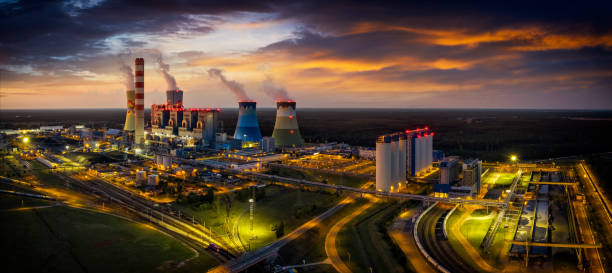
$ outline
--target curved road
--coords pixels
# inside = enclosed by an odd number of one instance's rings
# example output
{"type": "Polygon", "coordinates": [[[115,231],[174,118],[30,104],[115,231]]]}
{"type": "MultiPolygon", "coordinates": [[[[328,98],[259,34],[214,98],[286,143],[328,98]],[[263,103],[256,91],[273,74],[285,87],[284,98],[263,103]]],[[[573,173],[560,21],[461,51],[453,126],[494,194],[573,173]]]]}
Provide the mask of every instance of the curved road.
{"type": "Polygon", "coordinates": [[[443,227],[444,217],[450,210],[436,206],[423,216],[418,227],[418,237],[422,244],[425,251],[443,267],[449,271],[455,273],[468,273],[477,272],[464,261],[460,257],[451,247],[447,240],[444,237],[442,227],[443,227]]]}

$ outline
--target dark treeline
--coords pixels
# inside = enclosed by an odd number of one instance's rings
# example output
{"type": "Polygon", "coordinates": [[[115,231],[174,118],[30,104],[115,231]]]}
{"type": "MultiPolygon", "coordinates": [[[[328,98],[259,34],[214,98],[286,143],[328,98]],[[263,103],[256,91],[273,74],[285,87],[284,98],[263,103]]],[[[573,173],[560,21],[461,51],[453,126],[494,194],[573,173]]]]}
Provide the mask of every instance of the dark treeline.
{"type": "MultiPolygon", "coordinates": [[[[612,142],[607,140],[612,133],[612,111],[576,111],[492,110],[446,110],[442,109],[430,110],[378,109],[298,109],[297,114],[301,132],[306,141],[320,143],[336,141],[356,145],[373,147],[377,135],[412,128],[428,126],[435,132],[434,149],[441,149],[447,154],[481,158],[487,160],[505,160],[510,153],[516,153],[523,159],[538,159],[612,151],[612,142]]],[[[61,125],[82,124],[95,127],[121,128],[126,110],[116,109],[101,109],[98,110],[0,110],[0,128],[35,128],[42,125],[61,125]]],[[[258,109],[259,124],[263,135],[271,135],[274,126],[275,108],[258,109]]],[[[232,135],[236,123],[237,109],[222,109],[220,117],[224,131],[232,135]]],[[[149,119],[149,111],[146,112],[146,123],[149,119]]]]}

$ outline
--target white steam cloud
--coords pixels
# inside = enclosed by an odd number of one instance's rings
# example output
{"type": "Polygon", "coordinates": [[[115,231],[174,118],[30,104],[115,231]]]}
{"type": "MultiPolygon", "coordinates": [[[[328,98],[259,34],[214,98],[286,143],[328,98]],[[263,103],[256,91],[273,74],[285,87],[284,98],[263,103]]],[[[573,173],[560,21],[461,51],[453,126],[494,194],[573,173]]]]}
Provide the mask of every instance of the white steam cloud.
{"type": "Polygon", "coordinates": [[[271,76],[266,76],[266,80],[262,83],[263,90],[268,96],[272,97],[275,101],[281,100],[285,101],[292,100],[289,96],[287,91],[284,87],[277,85],[274,81],[271,76]]]}
{"type": "Polygon", "coordinates": [[[208,72],[209,76],[214,78],[215,77],[219,78],[224,85],[233,92],[236,97],[239,101],[250,101],[251,99],[247,96],[243,85],[235,81],[231,80],[227,80],[223,74],[222,70],[216,68],[212,68],[208,70],[208,72]]]}
{"type": "Polygon", "coordinates": [[[167,84],[167,90],[178,90],[178,86],[177,86],[175,78],[169,73],[170,68],[169,65],[164,63],[162,58],[162,54],[158,55],[157,61],[159,66],[159,70],[162,74],[167,84]]]}
{"type": "Polygon", "coordinates": [[[120,67],[120,71],[124,74],[122,74],[124,80],[125,90],[134,90],[134,74],[133,74],[131,66],[124,64],[120,67]]]}

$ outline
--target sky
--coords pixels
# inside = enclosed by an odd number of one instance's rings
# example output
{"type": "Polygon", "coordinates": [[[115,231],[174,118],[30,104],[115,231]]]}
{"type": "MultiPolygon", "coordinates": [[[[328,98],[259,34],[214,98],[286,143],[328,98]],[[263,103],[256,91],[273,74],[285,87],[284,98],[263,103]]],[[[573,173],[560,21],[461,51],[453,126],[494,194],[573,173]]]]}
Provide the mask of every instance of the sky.
{"type": "Polygon", "coordinates": [[[515,108],[538,109],[612,109],[612,1],[484,1],[471,4],[461,1],[436,2],[320,1],[124,1],[106,0],[32,1],[0,0],[0,109],[73,108],[125,108],[126,79],[122,67],[133,68],[134,58],[145,57],[145,105],[165,102],[165,90],[170,89],[160,68],[159,59],[183,93],[186,107],[237,107],[235,94],[212,71],[216,71],[262,107],[273,107],[278,94],[297,101],[298,107],[413,108],[515,108]]]}

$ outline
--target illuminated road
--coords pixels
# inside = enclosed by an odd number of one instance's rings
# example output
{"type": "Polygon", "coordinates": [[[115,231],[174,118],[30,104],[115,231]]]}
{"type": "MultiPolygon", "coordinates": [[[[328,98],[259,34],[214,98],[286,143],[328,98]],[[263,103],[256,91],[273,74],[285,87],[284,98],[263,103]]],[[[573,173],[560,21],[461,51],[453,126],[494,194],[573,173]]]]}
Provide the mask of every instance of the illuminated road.
{"type": "MultiPolygon", "coordinates": [[[[600,222],[603,229],[606,234],[612,234],[612,229],[609,220],[609,214],[607,209],[606,211],[606,200],[602,192],[598,188],[597,184],[592,179],[594,177],[585,166],[584,162],[580,163],[579,173],[581,173],[585,192],[585,197],[591,200],[597,200],[600,202],[592,202],[593,206],[594,212],[599,214],[600,222]],[[600,203],[599,207],[595,206],[600,203]]],[[[585,204],[579,201],[572,201],[572,206],[574,206],[575,217],[578,222],[579,232],[581,242],[587,244],[593,244],[597,243],[589,222],[585,204]]],[[[598,249],[584,249],[584,253],[590,264],[590,272],[605,272],[598,249]]]]}
{"type": "MultiPolygon", "coordinates": [[[[334,224],[329,231],[326,236],[325,241],[325,251],[330,260],[333,267],[340,273],[350,273],[351,271],[348,267],[342,260],[339,255],[338,251],[335,244],[339,231],[350,221],[362,213],[366,212],[375,202],[368,202],[358,208],[353,212],[334,224]]],[[[351,198],[344,199],[349,201],[351,198]]]]}
{"type": "Polygon", "coordinates": [[[451,247],[447,240],[444,238],[443,229],[444,216],[448,213],[449,209],[442,208],[436,204],[430,211],[423,215],[417,227],[419,240],[423,246],[424,250],[436,261],[443,267],[449,271],[455,273],[470,273],[477,272],[464,261],[460,257],[451,247]]]}
{"type": "Polygon", "coordinates": [[[412,217],[414,216],[416,208],[414,208],[400,215],[392,225],[389,231],[389,235],[393,240],[401,249],[411,264],[414,268],[416,272],[423,273],[434,273],[438,271],[429,264],[419,251],[412,233],[413,228],[412,217]]]}
{"type": "Polygon", "coordinates": [[[318,226],[324,220],[337,212],[351,202],[345,199],[322,214],[312,219],[285,236],[271,244],[245,254],[224,264],[207,271],[210,272],[240,272],[270,257],[275,256],[279,249],[288,243],[297,238],[309,230],[318,226]]]}
{"type": "Polygon", "coordinates": [[[507,207],[508,202],[502,202],[494,200],[479,200],[456,198],[446,198],[423,195],[412,194],[393,192],[382,192],[374,190],[370,190],[361,188],[357,188],[340,185],[328,184],[317,182],[300,179],[297,179],[279,176],[252,172],[241,172],[250,175],[254,177],[270,181],[279,181],[302,185],[333,189],[340,191],[354,192],[362,194],[372,195],[378,197],[388,197],[402,199],[420,200],[424,201],[433,202],[451,203],[456,204],[469,204],[493,207],[507,207]]]}

